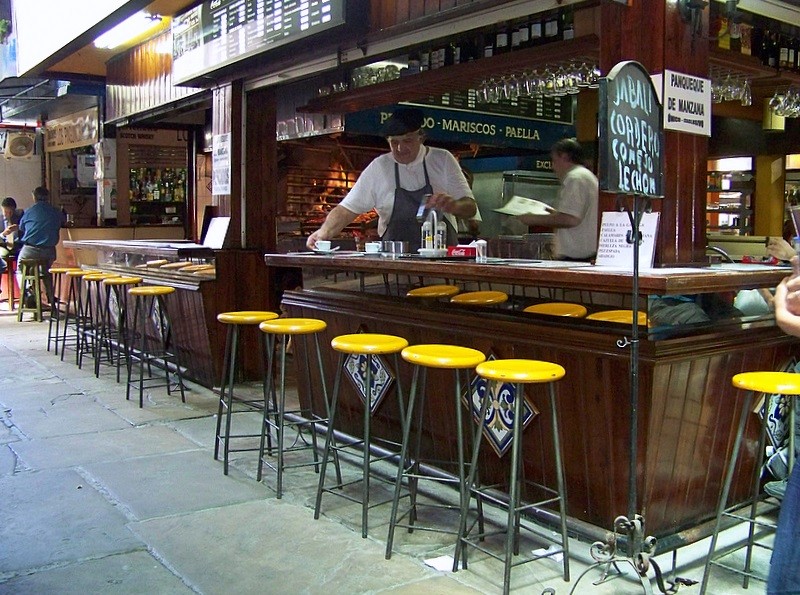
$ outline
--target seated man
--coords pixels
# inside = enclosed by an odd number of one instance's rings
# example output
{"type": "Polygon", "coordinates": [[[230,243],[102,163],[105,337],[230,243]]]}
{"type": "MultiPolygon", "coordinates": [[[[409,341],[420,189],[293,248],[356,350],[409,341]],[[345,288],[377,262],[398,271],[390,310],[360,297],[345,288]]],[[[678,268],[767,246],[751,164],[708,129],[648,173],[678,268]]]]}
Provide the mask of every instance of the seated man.
{"type": "MultiPolygon", "coordinates": [[[[56,258],[56,246],[59,240],[60,229],[65,223],[64,214],[49,203],[49,191],[43,187],[37,187],[33,192],[34,204],[24,212],[19,224],[20,241],[23,244],[17,259],[36,259],[44,262],[44,281],[47,295],[48,303],[53,303],[52,278],[48,270],[56,258]]],[[[31,305],[33,294],[29,293],[25,294],[26,305],[31,305]]],[[[21,280],[21,272],[18,268],[17,274],[19,283],[21,280]]],[[[30,288],[21,288],[24,292],[30,288]]]]}
{"type": "Polygon", "coordinates": [[[16,201],[11,197],[6,197],[0,204],[3,214],[2,231],[0,231],[0,274],[4,273],[7,267],[6,257],[17,255],[21,247],[18,241],[18,225],[24,211],[17,208],[16,201]]]}

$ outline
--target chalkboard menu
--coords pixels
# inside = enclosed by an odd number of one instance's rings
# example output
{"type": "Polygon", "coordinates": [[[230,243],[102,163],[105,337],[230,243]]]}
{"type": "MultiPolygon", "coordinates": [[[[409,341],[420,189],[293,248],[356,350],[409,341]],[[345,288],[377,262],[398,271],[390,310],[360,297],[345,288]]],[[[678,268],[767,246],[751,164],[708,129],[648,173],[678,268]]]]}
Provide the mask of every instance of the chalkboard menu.
{"type": "Polygon", "coordinates": [[[190,82],[202,75],[255,55],[344,24],[345,20],[345,0],[206,0],[201,4],[175,17],[172,22],[173,44],[173,81],[178,84],[190,82]]]}
{"type": "Polygon", "coordinates": [[[612,193],[652,197],[663,197],[663,162],[662,107],[648,73],[642,65],[634,61],[626,61],[616,65],[600,83],[599,104],[599,180],[601,189],[612,193]]]}

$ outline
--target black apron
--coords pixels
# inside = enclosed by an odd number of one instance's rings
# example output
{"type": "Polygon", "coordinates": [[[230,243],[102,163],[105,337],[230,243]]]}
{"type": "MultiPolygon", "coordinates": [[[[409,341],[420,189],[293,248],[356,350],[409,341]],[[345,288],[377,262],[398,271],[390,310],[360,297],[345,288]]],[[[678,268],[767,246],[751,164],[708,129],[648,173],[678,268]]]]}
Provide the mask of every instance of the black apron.
{"type": "MultiPolygon", "coordinates": [[[[421,223],[416,219],[420,204],[426,200],[425,195],[432,194],[433,190],[430,182],[426,164],[423,157],[423,168],[425,180],[425,184],[423,188],[416,190],[408,190],[401,187],[399,175],[399,166],[395,161],[395,180],[396,184],[392,214],[381,240],[405,241],[409,242],[409,251],[415,255],[421,246],[421,223]]],[[[445,219],[447,230],[446,245],[457,245],[457,234],[455,229],[449,221],[445,219]]]]}

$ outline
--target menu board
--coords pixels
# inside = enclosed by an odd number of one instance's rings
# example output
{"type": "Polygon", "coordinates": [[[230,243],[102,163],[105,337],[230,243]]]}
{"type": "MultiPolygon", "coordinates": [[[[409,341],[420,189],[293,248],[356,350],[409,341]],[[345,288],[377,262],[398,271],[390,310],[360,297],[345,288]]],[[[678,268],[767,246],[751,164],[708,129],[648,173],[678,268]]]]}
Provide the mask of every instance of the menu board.
{"type": "Polygon", "coordinates": [[[649,75],[642,65],[634,61],[626,61],[616,65],[600,83],[598,124],[599,132],[599,172],[600,188],[608,192],[649,197],[663,197],[663,160],[662,107],[649,75]]]}
{"type": "Polygon", "coordinates": [[[173,46],[173,81],[177,84],[190,82],[205,74],[255,55],[341,25],[345,23],[345,0],[206,0],[201,4],[175,17],[172,22],[173,46]]]}
{"type": "Polygon", "coordinates": [[[534,98],[522,97],[513,100],[503,99],[492,103],[478,102],[475,89],[453,92],[437,97],[430,97],[424,100],[416,100],[416,103],[453,109],[463,109],[490,114],[505,115],[516,117],[530,118],[542,121],[567,124],[573,124],[573,114],[574,96],[540,97],[534,98]]]}

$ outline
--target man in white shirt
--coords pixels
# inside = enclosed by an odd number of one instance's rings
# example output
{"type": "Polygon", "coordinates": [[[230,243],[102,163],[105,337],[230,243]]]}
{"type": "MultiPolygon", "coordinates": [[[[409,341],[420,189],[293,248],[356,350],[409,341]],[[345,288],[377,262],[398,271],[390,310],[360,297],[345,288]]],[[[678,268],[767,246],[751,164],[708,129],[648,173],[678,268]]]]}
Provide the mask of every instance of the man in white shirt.
{"type": "Polygon", "coordinates": [[[551,149],[552,168],[561,182],[557,205],[548,215],[520,215],[519,218],[525,225],[550,227],[555,229],[555,253],[557,259],[589,261],[596,256],[598,233],[597,229],[599,188],[596,176],[582,164],[584,159],[583,149],[576,139],[568,138],[556,142],[551,149]]]}
{"type": "Polygon", "coordinates": [[[412,253],[420,247],[420,206],[442,212],[447,225],[447,245],[457,244],[457,217],[467,219],[476,216],[477,209],[474,197],[455,157],[444,149],[425,147],[422,129],[424,114],[416,108],[398,108],[384,124],[382,132],[387,139],[391,151],[376,158],[366,167],[349,193],[328,215],[322,226],[308,237],[307,246],[314,249],[318,240],[329,240],[335,237],[360,214],[375,209],[378,214],[378,232],[383,240],[408,241],[412,253]]]}

